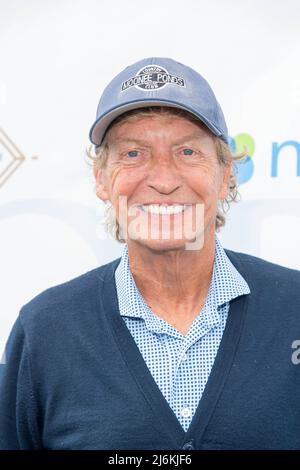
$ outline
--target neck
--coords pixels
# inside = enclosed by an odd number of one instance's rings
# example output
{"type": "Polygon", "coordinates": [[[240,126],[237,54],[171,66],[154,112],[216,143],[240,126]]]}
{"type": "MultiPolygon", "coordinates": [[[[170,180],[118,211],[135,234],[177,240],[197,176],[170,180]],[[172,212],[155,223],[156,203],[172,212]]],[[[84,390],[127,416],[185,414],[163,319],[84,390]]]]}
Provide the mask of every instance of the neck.
{"type": "Polygon", "coordinates": [[[204,244],[200,250],[184,250],[186,249],[156,251],[135,242],[128,241],[128,252],[130,267],[136,285],[148,305],[152,311],[175,326],[184,333],[203,307],[212,278],[215,255],[215,237],[214,233],[209,237],[205,237],[204,244]]]}

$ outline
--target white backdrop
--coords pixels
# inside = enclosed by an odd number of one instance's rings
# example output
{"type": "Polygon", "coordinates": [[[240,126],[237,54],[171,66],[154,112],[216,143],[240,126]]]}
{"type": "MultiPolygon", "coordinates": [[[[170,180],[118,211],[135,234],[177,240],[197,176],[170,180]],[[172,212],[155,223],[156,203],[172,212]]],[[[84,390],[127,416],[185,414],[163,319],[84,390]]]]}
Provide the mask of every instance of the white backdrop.
{"type": "Polygon", "coordinates": [[[98,100],[105,84],[124,67],[144,57],[157,56],[171,57],[197,69],[211,84],[224,111],[231,136],[249,134],[255,146],[247,181],[239,187],[243,200],[231,209],[226,227],[220,236],[225,247],[253,254],[284,265],[300,269],[299,235],[300,229],[300,134],[299,130],[300,86],[299,46],[300,42],[300,5],[298,0],[184,0],[169,0],[145,2],[138,0],[0,0],[0,316],[0,349],[4,343],[21,306],[47,287],[63,282],[119,256],[123,246],[101,236],[100,216],[102,211],[101,203],[95,196],[92,175],[85,158],[89,129],[94,119],[98,100]]]}

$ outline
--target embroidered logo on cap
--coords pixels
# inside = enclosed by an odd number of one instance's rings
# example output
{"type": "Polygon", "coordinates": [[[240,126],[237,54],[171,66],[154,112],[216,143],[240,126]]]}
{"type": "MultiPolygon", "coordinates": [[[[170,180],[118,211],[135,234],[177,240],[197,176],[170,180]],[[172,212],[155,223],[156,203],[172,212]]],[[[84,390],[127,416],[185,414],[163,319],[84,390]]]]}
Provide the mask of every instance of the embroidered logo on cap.
{"type": "Polygon", "coordinates": [[[138,72],[134,77],[130,78],[122,83],[121,91],[124,91],[134,86],[139,89],[145,91],[152,90],[156,90],[161,88],[169,84],[185,87],[185,82],[183,78],[172,75],[164,68],[157,65],[152,64],[142,68],[138,72]]]}

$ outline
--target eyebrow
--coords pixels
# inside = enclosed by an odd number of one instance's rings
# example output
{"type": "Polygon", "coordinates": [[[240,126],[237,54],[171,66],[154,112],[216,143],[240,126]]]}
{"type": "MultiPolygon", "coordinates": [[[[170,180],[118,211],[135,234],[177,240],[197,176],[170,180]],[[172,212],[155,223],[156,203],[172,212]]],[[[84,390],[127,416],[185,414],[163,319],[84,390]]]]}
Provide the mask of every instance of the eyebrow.
{"type": "MultiPolygon", "coordinates": [[[[135,138],[131,138],[123,137],[125,138],[120,137],[122,138],[116,138],[114,139],[112,144],[125,143],[137,143],[141,145],[148,146],[149,142],[146,141],[141,139],[135,138]]],[[[180,139],[174,144],[176,146],[188,141],[195,140],[201,137],[201,134],[198,132],[197,132],[184,136],[180,139]]]]}

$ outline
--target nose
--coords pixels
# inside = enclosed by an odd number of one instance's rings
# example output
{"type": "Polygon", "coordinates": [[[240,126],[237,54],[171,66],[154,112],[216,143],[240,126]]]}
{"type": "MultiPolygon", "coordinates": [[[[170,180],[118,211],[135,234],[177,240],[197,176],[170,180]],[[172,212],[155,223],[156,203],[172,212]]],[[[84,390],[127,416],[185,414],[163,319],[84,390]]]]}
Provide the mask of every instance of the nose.
{"type": "Polygon", "coordinates": [[[152,164],[148,174],[147,181],[148,187],[149,187],[162,194],[170,194],[174,192],[181,187],[182,183],[182,178],[178,169],[170,156],[166,155],[162,156],[161,154],[158,158],[153,158],[152,164]]]}

